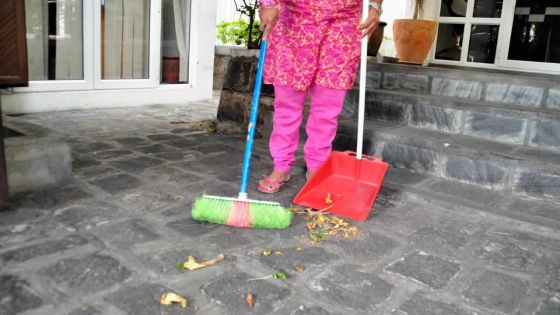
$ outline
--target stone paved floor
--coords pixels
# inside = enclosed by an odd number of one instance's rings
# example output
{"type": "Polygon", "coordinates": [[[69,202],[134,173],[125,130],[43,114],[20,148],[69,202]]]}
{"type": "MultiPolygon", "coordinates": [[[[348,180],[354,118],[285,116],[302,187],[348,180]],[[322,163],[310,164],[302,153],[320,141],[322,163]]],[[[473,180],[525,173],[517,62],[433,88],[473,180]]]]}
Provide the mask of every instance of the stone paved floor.
{"type": "MultiPolygon", "coordinates": [[[[205,192],[226,196],[236,196],[244,136],[207,134],[171,123],[212,119],[217,111],[214,103],[195,103],[185,107],[151,107],[81,111],[27,115],[16,119],[43,126],[59,133],[72,145],[75,178],[64,186],[20,197],[14,202],[13,211],[0,213],[0,314],[279,314],[560,314],[560,234],[555,225],[545,226],[516,220],[486,209],[452,201],[415,188],[433,180],[409,173],[390,170],[374,212],[367,222],[357,225],[363,233],[359,238],[348,240],[330,240],[317,244],[309,242],[304,220],[297,218],[289,229],[278,231],[239,229],[198,223],[192,220],[188,210],[193,199],[205,192]],[[189,255],[202,259],[211,258],[224,253],[226,260],[210,268],[190,272],[176,270],[175,263],[189,255]],[[157,302],[163,291],[174,291],[188,298],[191,304],[187,309],[163,306],[157,302]],[[271,274],[277,271],[286,272],[288,280],[245,280],[271,274]],[[284,252],[284,256],[264,256],[260,253],[267,244],[284,252]],[[243,298],[246,293],[253,293],[257,302],[250,313],[243,298]],[[293,272],[296,265],[304,267],[304,273],[293,272]]],[[[288,203],[303,182],[303,169],[299,163],[293,179],[281,193],[270,197],[257,193],[252,184],[250,194],[257,199],[271,199],[288,203]]],[[[269,164],[265,140],[257,140],[251,184],[265,173],[269,164]]],[[[493,197],[470,191],[469,198],[478,202],[493,197]]],[[[493,199],[485,207],[492,208],[501,200],[493,199]]]]}

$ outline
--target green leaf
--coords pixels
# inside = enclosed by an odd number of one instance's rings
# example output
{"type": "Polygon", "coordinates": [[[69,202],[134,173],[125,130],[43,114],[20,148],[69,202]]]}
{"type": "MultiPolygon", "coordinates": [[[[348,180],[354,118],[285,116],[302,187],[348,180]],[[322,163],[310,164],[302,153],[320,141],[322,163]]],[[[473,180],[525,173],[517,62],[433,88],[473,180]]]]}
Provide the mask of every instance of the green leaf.
{"type": "Polygon", "coordinates": [[[274,280],[275,279],[286,280],[287,278],[286,274],[285,274],[281,272],[278,272],[273,275],[274,280]]]}
{"type": "Polygon", "coordinates": [[[184,261],[180,261],[176,263],[176,268],[179,270],[184,270],[184,261]]]}

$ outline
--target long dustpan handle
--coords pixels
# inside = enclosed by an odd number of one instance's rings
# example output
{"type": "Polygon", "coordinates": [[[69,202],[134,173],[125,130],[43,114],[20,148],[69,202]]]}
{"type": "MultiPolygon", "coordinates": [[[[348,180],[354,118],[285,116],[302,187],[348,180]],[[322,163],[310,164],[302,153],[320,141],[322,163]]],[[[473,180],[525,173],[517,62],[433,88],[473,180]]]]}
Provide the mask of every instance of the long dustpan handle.
{"type": "Polygon", "coordinates": [[[247,199],[247,189],[249,178],[250,162],[253,148],[254,138],[257,122],[259,102],[260,100],[260,94],[262,86],[264,62],[266,56],[267,40],[262,40],[261,44],[256,77],[251,107],[250,119],[249,121],[248,132],[243,163],[242,175],[240,188],[239,199],[247,199]]]}
{"type": "MultiPolygon", "coordinates": [[[[356,157],[359,161],[362,159],[363,147],[364,122],[365,116],[365,102],[366,86],[367,64],[367,56],[368,36],[362,38],[361,47],[361,60],[360,67],[359,90],[359,107],[357,141],[356,157]]],[[[363,6],[362,21],[365,21],[367,19],[369,12],[369,0],[363,0],[363,6]]]]}

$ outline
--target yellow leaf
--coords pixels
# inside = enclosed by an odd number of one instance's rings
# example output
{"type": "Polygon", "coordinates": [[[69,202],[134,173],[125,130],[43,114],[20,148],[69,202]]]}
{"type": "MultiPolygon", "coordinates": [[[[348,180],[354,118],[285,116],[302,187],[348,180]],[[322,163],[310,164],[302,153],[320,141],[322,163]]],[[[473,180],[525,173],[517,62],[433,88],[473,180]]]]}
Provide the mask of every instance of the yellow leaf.
{"type": "Polygon", "coordinates": [[[332,199],[331,198],[331,194],[329,193],[327,193],[325,200],[325,204],[329,205],[333,203],[332,199]]]}
{"type": "Polygon", "coordinates": [[[307,222],[307,226],[310,231],[314,230],[316,227],[316,223],[314,222],[307,222]]]}
{"type": "Polygon", "coordinates": [[[324,225],[325,221],[325,216],[323,214],[319,214],[318,216],[317,214],[316,220],[317,224],[322,225],[324,225]]]}
{"type": "Polygon", "coordinates": [[[301,247],[299,247],[295,249],[297,250],[295,251],[299,252],[303,252],[305,250],[301,247]]]}
{"type": "Polygon", "coordinates": [[[269,256],[273,253],[269,250],[266,250],[261,253],[265,256],[269,256]]]}
{"type": "Polygon", "coordinates": [[[215,258],[214,259],[203,262],[197,262],[195,258],[193,256],[189,256],[187,260],[187,261],[184,262],[183,267],[186,269],[190,270],[190,271],[203,268],[214,265],[215,264],[223,260],[225,257],[222,253],[215,258]]]}
{"type": "Polygon", "coordinates": [[[188,304],[188,301],[184,298],[172,292],[167,292],[162,295],[160,299],[160,303],[163,305],[170,305],[174,303],[178,303],[184,308],[186,308],[188,304]]]}
{"type": "Polygon", "coordinates": [[[304,271],[304,268],[298,265],[298,266],[295,267],[296,272],[300,273],[304,271]]]}
{"type": "Polygon", "coordinates": [[[246,296],[246,301],[248,305],[250,311],[252,309],[255,303],[255,300],[253,295],[249,293],[246,296]]]}
{"type": "Polygon", "coordinates": [[[285,254],[281,251],[276,251],[274,254],[277,256],[282,256],[285,254]]]}

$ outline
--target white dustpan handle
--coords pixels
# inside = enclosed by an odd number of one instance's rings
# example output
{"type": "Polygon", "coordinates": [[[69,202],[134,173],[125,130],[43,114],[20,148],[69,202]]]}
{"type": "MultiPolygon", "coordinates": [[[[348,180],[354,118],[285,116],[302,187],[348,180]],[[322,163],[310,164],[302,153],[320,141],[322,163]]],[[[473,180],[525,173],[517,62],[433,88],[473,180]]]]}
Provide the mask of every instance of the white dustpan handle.
{"type": "MultiPolygon", "coordinates": [[[[361,48],[360,78],[359,79],[359,110],[358,121],[357,144],[356,157],[359,161],[362,159],[363,147],[364,122],[365,116],[365,98],[366,86],[367,64],[367,54],[368,38],[367,36],[362,39],[361,48]]],[[[365,21],[367,19],[369,12],[369,0],[363,0],[363,6],[362,21],[365,21]]]]}

